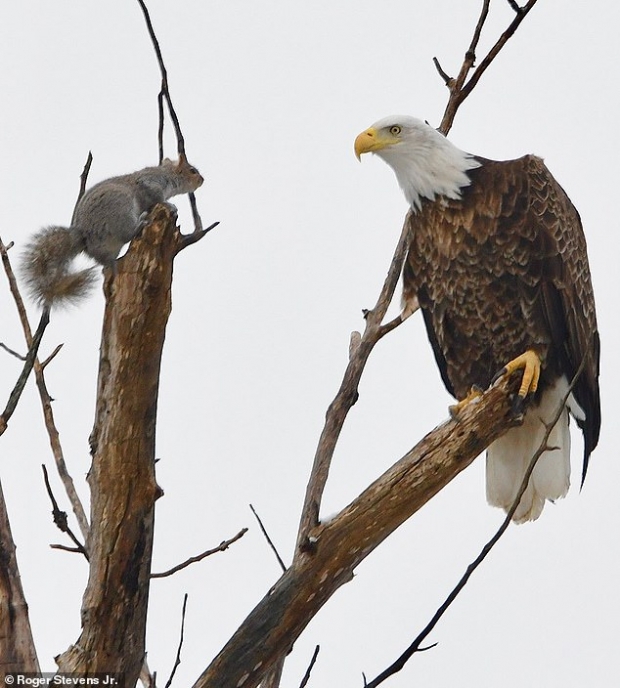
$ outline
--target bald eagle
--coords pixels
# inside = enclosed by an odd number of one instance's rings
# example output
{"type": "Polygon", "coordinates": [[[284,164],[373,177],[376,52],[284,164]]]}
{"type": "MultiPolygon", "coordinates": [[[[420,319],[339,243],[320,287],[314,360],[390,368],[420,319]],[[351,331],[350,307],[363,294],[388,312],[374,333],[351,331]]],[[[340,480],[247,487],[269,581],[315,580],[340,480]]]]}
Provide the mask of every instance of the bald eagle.
{"type": "Polygon", "coordinates": [[[355,150],[358,160],[363,153],[374,152],[392,167],[410,207],[407,219],[410,241],[403,273],[403,309],[411,311],[419,304],[440,373],[447,390],[459,401],[456,410],[492,382],[498,372],[523,370],[519,398],[528,398],[523,424],[510,430],[487,448],[487,500],[507,512],[513,504],[531,458],[541,444],[546,426],[557,412],[585,356],[585,365],[548,440],[549,449],[541,456],[512,520],[519,523],[538,518],[545,504],[567,495],[570,477],[569,413],[576,421],[584,437],[583,484],[591,452],[597,445],[600,427],[599,372],[599,339],[586,245],[579,214],[540,158],[530,155],[507,161],[492,161],[462,151],[429,125],[409,116],[391,116],[376,123],[356,137],[355,150]]]}

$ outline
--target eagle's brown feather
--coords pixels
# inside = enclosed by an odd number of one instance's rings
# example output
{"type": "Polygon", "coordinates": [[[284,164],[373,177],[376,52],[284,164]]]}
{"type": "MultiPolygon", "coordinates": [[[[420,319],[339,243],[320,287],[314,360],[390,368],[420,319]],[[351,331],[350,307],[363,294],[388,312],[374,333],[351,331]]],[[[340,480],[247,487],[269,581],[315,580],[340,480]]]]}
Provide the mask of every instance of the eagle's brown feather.
{"type": "Polygon", "coordinates": [[[540,158],[529,155],[515,160],[498,162],[479,158],[480,166],[467,172],[472,183],[462,189],[461,199],[438,198],[423,200],[419,211],[409,213],[411,242],[404,270],[404,301],[417,297],[423,312],[430,341],[446,387],[458,400],[465,397],[473,384],[486,388],[505,363],[533,347],[542,357],[542,369],[537,398],[563,374],[570,382],[587,354],[587,363],[572,393],[586,417],[578,421],[585,438],[584,477],[589,455],[597,444],[600,425],[600,408],[598,384],[599,348],[594,301],[584,236],[579,214],[540,158]]]}

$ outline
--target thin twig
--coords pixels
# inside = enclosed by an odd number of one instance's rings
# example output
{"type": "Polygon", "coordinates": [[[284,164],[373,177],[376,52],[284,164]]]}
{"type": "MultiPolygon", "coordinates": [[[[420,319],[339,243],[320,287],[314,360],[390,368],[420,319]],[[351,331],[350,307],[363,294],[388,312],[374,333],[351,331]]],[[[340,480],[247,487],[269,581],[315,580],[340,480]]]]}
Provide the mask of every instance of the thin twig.
{"type": "Polygon", "coordinates": [[[455,82],[454,78],[449,76],[443,69],[437,57],[433,57],[433,62],[439,74],[443,80],[446,85],[450,88],[455,82]]]}
{"type": "Polygon", "coordinates": [[[172,682],[177,669],[181,662],[181,652],[184,640],[184,629],[188,594],[185,593],[183,602],[181,620],[180,636],[175,661],[170,675],[165,685],[165,688],[170,688],[172,682]]]}
{"type": "Polygon", "coordinates": [[[67,552],[72,553],[84,554],[83,547],[72,547],[60,544],[49,544],[50,548],[67,552]]]}
{"type": "MultiPolygon", "coordinates": [[[[178,117],[171,98],[169,87],[168,75],[160,45],[153,26],[149,12],[143,0],[137,0],[143,13],[148,31],[157,59],[161,75],[161,88],[158,98],[159,123],[158,128],[158,141],[160,162],[163,158],[163,132],[164,128],[163,109],[163,100],[166,101],[177,139],[177,148],[180,159],[187,161],[184,138],[178,117]]],[[[179,250],[203,238],[217,223],[204,230],[201,218],[198,211],[194,192],[189,192],[189,197],[194,225],[194,232],[184,237],[179,250]],[[186,238],[191,237],[191,241],[186,238]]]]}
{"type": "MultiPolygon", "coordinates": [[[[75,550],[71,549],[68,551],[76,551],[81,552],[88,561],[89,559],[88,552],[84,546],[77,538],[72,531],[68,524],[67,513],[60,509],[52,491],[46,466],[42,465],[44,480],[47,492],[53,507],[52,513],[54,522],[61,532],[66,533],[74,543],[76,548],[75,550]]],[[[68,549],[61,546],[56,546],[55,549],[68,549]]]]}
{"type": "Polygon", "coordinates": [[[434,628],[468,582],[471,576],[484,560],[506,531],[523,496],[528,486],[531,475],[541,455],[550,448],[548,442],[551,433],[565,409],[567,400],[583,370],[590,355],[589,349],[583,357],[580,365],[550,422],[545,425],[545,433],[538,448],[529,463],[516,496],[502,523],[491,539],[486,543],[477,557],[467,568],[464,574],[428,623],[422,631],[396,661],[369,683],[364,682],[364,688],[376,688],[388,678],[402,669],[410,658],[416,653],[434,647],[437,643],[425,648],[420,648],[421,644],[434,628]]]}
{"type": "Polygon", "coordinates": [[[70,502],[83,538],[87,540],[90,528],[86,514],[66,464],[58,430],[55,423],[51,397],[47,388],[42,364],[36,361],[34,366],[35,378],[43,410],[44,420],[57,470],[70,502]]]}
{"type": "Polygon", "coordinates": [[[6,345],[4,343],[0,342],[0,348],[4,349],[6,352],[18,359],[22,361],[22,362],[26,360],[26,356],[23,355],[15,351],[6,345]]]}
{"type": "Polygon", "coordinates": [[[9,397],[6,408],[0,418],[0,436],[6,430],[8,422],[15,409],[26,383],[29,374],[36,360],[36,355],[41,339],[49,321],[49,311],[44,309],[35,337],[33,338],[26,311],[8,253],[14,243],[5,246],[0,236],[0,256],[2,260],[4,270],[8,280],[10,290],[16,305],[29,350],[24,360],[22,371],[9,397]]]}
{"type": "Polygon", "coordinates": [[[273,552],[283,572],[285,572],[287,568],[282,559],[278,551],[270,537],[267,532],[263,524],[261,519],[251,503],[249,506],[256,519],[263,534],[266,540],[273,552]]]}
{"type": "MultiPolygon", "coordinates": [[[[185,157],[185,144],[178,117],[171,99],[169,89],[168,76],[159,42],[155,33],[149,12],[143,0],[137,0],[142,10],[150,38],[155,51],[162,79],[161,94],[166,101],[176,134],[178,147],[178,152],[180,156],[185,157]]],[[[159,128],[163,130],[163,121],[159,128]]]]}
{"type": "Polygon", "coordinates": [[[44,360],[40,364],[42,369],[45,369],[58,354],[61,350],[64,345],[62,343],[58,345],[57,345],[50,355],[44,360]]]}
{"type": "Polygon", "coordinates": [[[166,571],[158,573],[151,573],[151,578],[162,578],[170,576],[194,563],[200,562],[205,558],[213,554],[227,550],[230,546],[242,537],[243,537],[248,530],[247,528],[244,528],[233,537],[228,540],[222,542],[216,547],[206,551],[196,556],[191,557],[182,563],[177,565],[166,571]]]}
{"type": "Polygon", "coordinates": [[[305,688],[310,678],[311,673],[318,656],[320,650],[320,646],[316,645],[314,652],[311,659],[310,663],[300,684],[299,688],[305,688]]]}
{"type": "Polygon", "coordinates": [[[521,8],[509,26],[502,34],[498,40],[483,59],[472,75],[468,82],[464,86],[462,92],[461,102],[468,96],[476,85],[480,78],[507,42],[514,34],[520,24],[532,8],[536,4],[537,0],[529,0],[528,4],[521,8]]]}
{"type": "MultiPolygon", "coordinates": [[[[179,239],[177,253],[200,240],[209,232],[220,224],[218,220],[202,230],[202,222],[199,215],[194,216],[196,229],[191,233],[182,235],[179,239]]],[[[190,198],[190,203],[193,209],[195,206],[195,197],[192,202],[192,198],[193,194],[189,194],[190,198]]]]}
{"type": "MultiPolygon", "coordinates": [[[[47,389],[42,365],[35,356],[34,365],[35,378],[41,401],[45,423],[59,475],[62,481],[70,501],[83,537],[87,540],[89,528],[88,523],[83,506],[79,498],[71,477],[68,472],[59,438],[59,434],[55,424],[52,406],[52,401],[47,389]]],[[[8,250],[12,244],[5,246],[0,237],[0,255],[9,284],[10,291],[17,309],[27,345],[31,347],[33,339],[30,325],[26,310],[8,254],[8,250]]]]}
{"type": "Polygon", "coordinates": [[[164,92],[160,91],[157,98],[158,106],[158,143],[159,155],[158,159],[160,165],[164,158],[164,149],[163,142],[165,118],[164,117],[164,92]]]}
{"type": "Polygon", "coordinates": [[[89,151],[86,162],[80,177],[81,182],[76,204],[80,201],[86,190],[86,186],[88,177],[93,160],[92,152],[89,151]]]}
{"type": "Polygon", "coordinates": [[[43,310],[39,324],[32,339],[29,350],[25,358],[22,370],[10,395],[5,408],[3,412],[0,416],[0,436],[6,430],[9,420],[13,414],[24,390],[27,381],[36,359],[37,353],[44,333],[49,323],[49,310],[46,306],[43,310]]]}
{"type": "Polygon", "coordinates": [[[490,0],[483,0],[483,6],[474,31],[472,39],[466,53],[460,70],[456,79],[451,79],[440,66],[436,58],[432,59],[442,78],[450,90],[450,94],[439,129],[445,136],[450,131],[457,111],[462,103],[470,94],[477,84],[482,75],[517,29],[520,24],[538,0],[529,0],[525,6],[515,9],[516,15],[508,27],[501,35],[495,44],[475,69],[476,51],[481,33],[488,14],[490,0]],[[474,70],[467,82],[467,76],[473,68],[474,70]]]}
{"type": "Polygon", "coordinates": [[[0,255],[2,259],[3,267],[9,283],[9,287],[15,303],[22,328],[24,332],[27,345],[30,347],[32,340],[32,334],[24,303],[18,286],[8,253],[9,249],[14,245],[11,241],[8,245],[4,245],[0,237],[0,255]]]}

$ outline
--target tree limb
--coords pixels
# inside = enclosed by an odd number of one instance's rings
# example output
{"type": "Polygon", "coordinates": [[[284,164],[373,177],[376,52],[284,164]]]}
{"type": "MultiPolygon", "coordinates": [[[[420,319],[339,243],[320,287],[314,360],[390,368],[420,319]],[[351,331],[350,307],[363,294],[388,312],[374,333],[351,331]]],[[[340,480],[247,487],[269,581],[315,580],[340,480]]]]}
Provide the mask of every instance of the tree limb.
{"type": "Polygon", "coordinates": [[[386,538],[472,462],[487,446],[515,424],[511,396],[518,380],[502,379],[480,397],[479,402],[465,407],[458,422],[450,419],[434,430],[357,497],[353,502],[328,522],[315,524],[308,532],[304,549],[296,555],[292,564],[245,620],[216,658],[195,683],[195,688],[214,688],[227,685],[255,688],[270,669],[287,652],[309,622],[340,586],[352,579],[354,569],[386,538]]]}
{"type": "Polygon", "coordinates": [[[367,360],[375,345],[388,330],[382,330],[382,322],[393,295],[401,273],[408,245],[408,216],[403,226],[391,264],[375,307],[365,315],[366,326],[361,338],[351,350],[348,364],[339,391],[327,410],[325,424],[319,440],[306,492],[297,538],[297,549],[303,551],[309,546],[308,537],[310,532],[318,523],[319,511],[333,456],[339,436],[349,411],[357,400],[359,383],[367,360]]]}
{"type": "Polygon", "coordinates": [[[416,638],[394,663],[388,667],[372,681],[364,684],[364,688],[376,688],[388,678],[401,670],[412,656],[417,652],[429,649],[429,647],[422,648],[421,645],[466,585],[474,572],[482,563],[509,527],[512,519],[528,486],[530,478],[539,459],[545,451],[552,449],[548,444],[549,437],[553,429],[559,420],[566,406],[567,401],[591,354],[591,348],[584,356],[581,363],[551,420],[546,426],[545,433],[538,448],[533,455],[529,463],[516,496],[502,523],[491,539],[486,543],[477,557],[467,568],[463,575],[429,622],[416,638]]]}

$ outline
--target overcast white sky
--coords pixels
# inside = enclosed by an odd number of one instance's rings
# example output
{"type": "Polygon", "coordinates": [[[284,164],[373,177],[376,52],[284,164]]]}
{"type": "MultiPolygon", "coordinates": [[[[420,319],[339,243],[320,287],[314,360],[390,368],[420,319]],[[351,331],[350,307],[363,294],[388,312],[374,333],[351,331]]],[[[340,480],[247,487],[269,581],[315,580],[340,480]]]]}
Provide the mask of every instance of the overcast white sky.
{"type": "MultiPolygon", "coordinates": [[[[437,55],[447,73],[456,73],[482,3],[478,0],[291,1],[243,0],[149,0],[191,160],[207,178],[197,197],[205,223],[220,219],[218,230],[178,257],[163,366],[158,431],[158,479],[166,494],[157,504],[154,570],[163,570],[230,537],[246,524],[252,530],[229,551],[152,585],[148,644],[150,669],[167,678],[175,656],[183,592],[189,593],[184,649],[175,685],[191,684],[280,574],[278,566],[258,530],[247,504],[256,506],[285,560],[290,560],[303,494],[322,421],[346,365],[349,333],[362,326],[361,309],[374,305],[407,209],[391,171],[376,158],[357,163],[352,150],[354,135],[385,114],[408,113],[438,124],[448,95],[430,60],[437,55]]],[[[587,235],[602,339],[603,431],[582,493],[577,488],[533,524],[512,528],[429,639],[439,647],[418,656],[386,685],[574,688],[619,686],[620,468],[614,416],[620,373],[615,356],[620,347],[618,304],[618,39],[620,9],[616,2],[578,3],[541,0],[457,116],[451,139],[462,148],[494,159],[540,154],[579,208],[587,235]]],[[[31,232],[47,223],[69,223],[87,150],[93,151],[92,181],[156,163],[158,70],[137,3],[126,0],[33,0],[0,7],[0,58],[3,87],[1,140],[2,238],[22,246],[31,232]]],[[[312,622],[288,659],[283,687],[298,686],[316,643],[322,646],[310,686],[357,688],[391,662],[421,629],[503,518],[484,501],[484,460],[478,460],[376,551],[312,622]]],[[[450,401],[437,372],[420,317],[415,317],[381,342],[373,354],[337,453],[325,500],[325,514],[338,510],[445,417],[450,401]]],[[[79,636],[79,611],[87,570],[84,560],[48,547],[64,540],[52,523],[39,465],[53,463],[32,381],[0,445],[0,469],[42,668],[79,636]]],[[[60,342],[66,344],[47,374],[67,461],[85,502],[103,300],[99,293],[78,309],[55,314],[41,349],[45,356],[60,342]]],[[[17,318],[3,279],[0,283],[1,341],[23,350],[17,318]]],[[[513,16],[506,1],[496,0],[481,46],[487,48],[513,16]]],[[[0,389],[6,398],[18,373],[19,363],[0,351],[0,389]]],[[[581,440],[574,434],[574,484],[579,483],[581,440]]],[[[180,220],[190,230],[187,201],[179,198],[180,220]]],[[[57,497],[64,497],[59,481],[51,470],[57,497]]]]}

